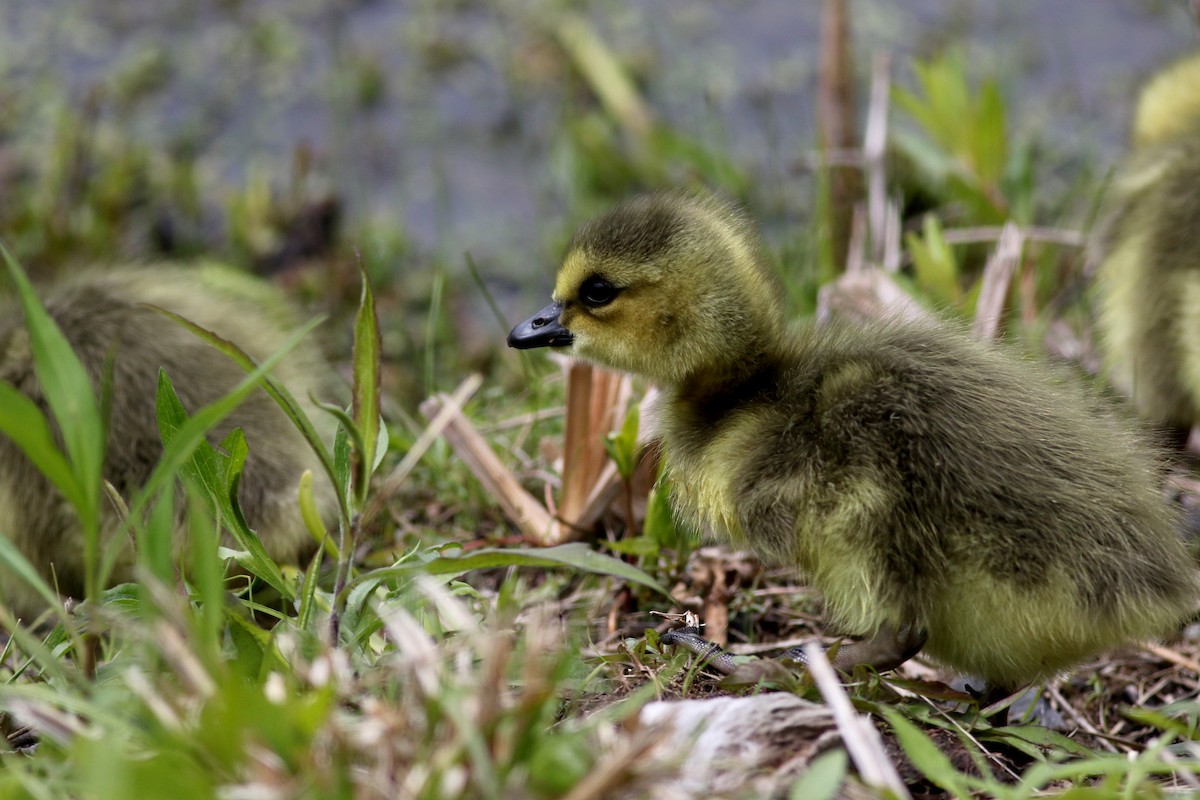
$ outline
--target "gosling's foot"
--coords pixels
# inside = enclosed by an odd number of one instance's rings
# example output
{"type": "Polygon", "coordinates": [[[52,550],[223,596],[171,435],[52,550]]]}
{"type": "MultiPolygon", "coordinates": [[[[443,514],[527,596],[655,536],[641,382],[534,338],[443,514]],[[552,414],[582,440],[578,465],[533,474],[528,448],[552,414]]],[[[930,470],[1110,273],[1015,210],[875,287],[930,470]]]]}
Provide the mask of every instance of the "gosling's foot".
{"type": "MultiPolygon", "coordinates": [[[[871,639],[849,642],[840,645],[832,659],[832,665],[847,672],[857,665],[869,665],[881,672],[896,668],[920,651],[926,639],[924,631],[912,624],[896,627],[884,623],[871,639]]],[[[703,659],[722,674],[729,675],[736,669],[739,662],[719,646],[703,638],[696,627],[688,626],[669,631],[659,639],[664,644],[681,646],[703,659]]],[[[793,647],[783,653],[776,661],[807,666],[807,659],[801,647],[793,647]]]]}

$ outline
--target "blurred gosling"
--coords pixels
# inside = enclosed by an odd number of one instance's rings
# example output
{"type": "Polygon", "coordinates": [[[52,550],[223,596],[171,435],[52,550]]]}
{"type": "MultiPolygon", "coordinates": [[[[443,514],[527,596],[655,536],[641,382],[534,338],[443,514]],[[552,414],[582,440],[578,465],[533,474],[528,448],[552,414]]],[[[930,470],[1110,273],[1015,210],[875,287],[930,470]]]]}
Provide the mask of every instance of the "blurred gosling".
{"type": "Polygon", "coordinates": [[[1101,225],[1092,242],[1092,260],[1100,262],[1097,273],[1100,296],[1099,328],[1108,372],[1114,385],[1133,400],[1140,415],[1162,428],[1176,447],[1185,445],[1190,428],[1200,421],[1200,56],[1193,56],[1173,64],[1151,79],[1141,92],[1133,125],[1133,147],[1112,185],[1101,225]]]}
{"type": "MultiPolygon", "coordinates": [[[[233,342],[260,361],[280,348],[299,322],[281,294],[260,281],[211,264],[191,269],[169,267],[128,269],[82,275],[41,293],[43,303],[83,363],[95,388],[99,387],[111,352],[113,363],[108,441],[102,475],[128,500],[149,476],[163,451],[154,411],[158,371],[164,368],[189,414],[222,396],[245,377],[245,373],[226,356],[172,320],[140,304],[152,304],[171,310],[233,342]]],[[[318,507],[328,518],[335,505],[316,456],[272,399],[259,388],[208,436],[215,445],[236,426],[244,430],[250,452],[239,488],[240,503],[250,527],[256,530],[273,559],[292,564],[315,547],[298,511],[297,486],[303,470],[313,469],[318,507]]],[[[0,534],[8,537],[47,581],[64,595],[81,598],[84,584],[83,536],[72,508],[10,440],[0,435],[0,534]]],[[[271,374],[287,386],[328,440],[333,438],[329,415],[315,408],[307,396],[331,401],[339,394],[317,346],[308,339],[295,348],[271,374]]],[[[0,379],[16,387],[50,414],[35,375],[29,335],[15,298],[0,302],[0,379]]],[[[44,607],[44,602],[18,578],[0,569],[0,599],[27,622],[44,607]]],[[[113,577],[114,583],[132,579],[132,556],[127,547],[113,577]]],[[[119,525],[106,500],[102,536],[107,542],[119,525]]]]}
{"type": "Polygon", "coordinates": [[[820,591],[834,624],[860,641],[841,647],[836,664],[892,668],[921,650],[948,667],[984,678],[993,689],[1013,688],[1054,675],[1107,648],[1172,632],[1196,607],[1197,578],[1157,486],[1157,465],[1129,431],[1079,391],[1054,380],[1043,368],[952,329],[888,322],[787,328],[778,287],[752,224],[731,206],[712,198],[666,193],[632,198],[584,226],[573,238],[558,271],[552,304],[514,328],[507,339],[513,348],[547,347],[648,378],[663,389],[657,424],[675,504],[682,517],[755,549],[767,562],[797,565],[820,591]]]}

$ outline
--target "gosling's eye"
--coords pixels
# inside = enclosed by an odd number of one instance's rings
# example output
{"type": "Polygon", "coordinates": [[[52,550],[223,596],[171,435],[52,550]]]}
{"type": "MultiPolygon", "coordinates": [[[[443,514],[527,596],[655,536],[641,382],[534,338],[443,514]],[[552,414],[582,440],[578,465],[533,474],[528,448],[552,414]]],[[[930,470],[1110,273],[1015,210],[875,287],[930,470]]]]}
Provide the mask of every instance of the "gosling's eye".
{"type": "Polygon", "coordinates": [[[585,280],[580,287],[579,294],[580,300],[589,307],[597,308],[608,304],[616,297],[620,290],[599,276],[592,276],[585,280]]]}

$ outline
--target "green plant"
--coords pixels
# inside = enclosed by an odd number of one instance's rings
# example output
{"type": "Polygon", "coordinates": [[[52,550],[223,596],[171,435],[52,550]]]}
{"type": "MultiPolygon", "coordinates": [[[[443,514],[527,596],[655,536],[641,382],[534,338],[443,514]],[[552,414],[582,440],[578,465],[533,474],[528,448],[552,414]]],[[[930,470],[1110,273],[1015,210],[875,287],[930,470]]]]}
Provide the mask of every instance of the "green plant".
{"type": "Polygon", "coordinates": [[[950,51],[926,62],[915,62],[913,68],[919,90],[895,89],[893,95],[918,131],[900,129],[893,134],[893,141],[952,202],[960,204],[974,224],[999,224],[1010,218],[1029,223],[1033,212],[1033,152],[1026,146],[1010,147],[1008,111],[998,83],[993,79],[984,80],[974,92],[968,82],[962,56],[950,51]]]}

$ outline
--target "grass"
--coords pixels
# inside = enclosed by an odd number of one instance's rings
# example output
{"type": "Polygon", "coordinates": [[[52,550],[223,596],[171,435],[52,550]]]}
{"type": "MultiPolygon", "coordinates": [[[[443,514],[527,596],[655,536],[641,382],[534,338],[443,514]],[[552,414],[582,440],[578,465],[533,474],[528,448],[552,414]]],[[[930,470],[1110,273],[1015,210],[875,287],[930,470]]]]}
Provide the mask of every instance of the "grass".
{"type": "MultiPolygon", "coordinates": [[[[121,499],[138,544],[139,582],[110,588],[99,525],[104,406],[24,281],[18,262],[33,270],[106,258],[126,251],[162,207],[185,234],[218,202],[201,195],[194,159],[113,136],[94,99],[58,108],[55,135],[0,213],[0,235],[16,253],[6,261],[29,321],[51,418],[0,383],[0,424],[76,508],[85,532],[89,584],[82,603],[23,626],[0,606],[0,623],[10,634],[0,658],[0,722],[10,745],[0,756],[0,797],[97,797],[568,797],[651,796],[687,766],[649,746],[652,735],[626,723],[645,701],[757,690],[717,683],[657,645],[664,622],[650,610],[694,610],[723,616],[736,651],[823,634],[818,603],[788,571],[764,572],[741,558],[704,550],[674,523],[652,467],[640,470],[637,405],[606,441],[626,495],[605,512],[597,540],[542,549],[523,546],[496,503],[442,439],[430,441],[416,401],[482,365],[487,377],[463,412],[537,501],[558,488],[561,442],[572,421],[543,412],[570,404],[556,370],[542,358],[472,360],[463,351],[460,302],[491,290],[472,262],[473,281],[459,280],[442,260],[405,286],[385,267],[393,258],[415,266],[404,231],[349,224],[361,251],[327,240],[290,275],[298,294],[327,298],[333,349],[354,391],[329,450],[281,386],[273,395],[322,456],[325,473],[304,480],[333,482],[340,503],[336,531],[309,512],[308,527],[324,544],[308,565],[277,565],[267,557],[230,497],[247,452],[235,433],[215,448],[203,435],[266,370],[231,345],[195,329],[247,370],[247,381],[217,403],[186,415],[164,375],[157,396],[165,456],[142,494],[121,499]],[[188,555],[183,570],[169,557],[176,481],[189,487],[188,555]],[[216,546],[221,529],[235,536],[237,549],[216,546]],[[418,446],[424,453],[386,480],[418,446]]],[[[1065,731],[1033,721],[998,727],[924,671],[852,676],[845,691],[887,737],[909,790],[947,796],[1149,798],[1196,786],[1197,687],[1192,673],[1200,648],[1190,637],[1163,649],[1114,655],[1047,689],[1045,706],[1065,719],[1065,731]]],[[[980,304],[998,224],[1014,218],[1026,231],[1089,219],[1096,183],[1045,190],[1042,176],[1056,172],[1025,141],[995,84],[972,82],[961,58],[949,55],[915,65],[912,87],[895,91],[897,129],[888,140],[886,184],[905,233],[897,283],[923,303],[972,319],[980,304]]],[[[746,169],[687,131],[674,130],[645,105],[625,65],[579,19],[564,17],[548,33],[581,89],[564,115],[556,159],[567,167],[571,216],[584,216],[628,191],[689,182],[713,185],[755,203],[746,169]]],[[[223,203],[223,239],[177,236],[171,256],[205,251],[246,265],[274,257],[326,200],[309,188],[311,167],[299,155],[289,176],[250,175],[223,203]]],[[[1079,248],[1029,233],[1011,285],[1000,287],[1005,334],[1042,350],[1052,322],[1062,320],[1086,343],[1088,311],[1079,248]]],[[[815,217],[778,246],[796,307],[817,308],[817,274],[793,254],[811,253],[833,210],[815,202],[815,217]]],[[[851,785],[872,795],[845,756],[819,760],[797,792],[851,785]]],[[[51,590],[1,537],[0,560],[52,600],[51,590]]],[[[806,677],[770,674],[774,683],[815,701],[821,695],[806,677]]],[[[122,78],[138,92],[153,92],[157,60],[122,78]]],[[[383,77],[370,69],[356,92],[378,98],[383,77]]],[[[498,343],[499,302],[487,295],[489,334],[498,343]]],[[[901,234],[869,228],[867,243],[901,234]]]]}

